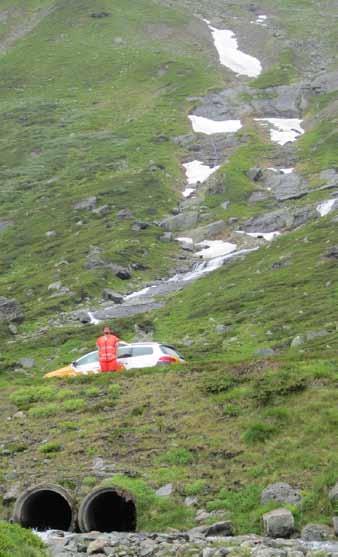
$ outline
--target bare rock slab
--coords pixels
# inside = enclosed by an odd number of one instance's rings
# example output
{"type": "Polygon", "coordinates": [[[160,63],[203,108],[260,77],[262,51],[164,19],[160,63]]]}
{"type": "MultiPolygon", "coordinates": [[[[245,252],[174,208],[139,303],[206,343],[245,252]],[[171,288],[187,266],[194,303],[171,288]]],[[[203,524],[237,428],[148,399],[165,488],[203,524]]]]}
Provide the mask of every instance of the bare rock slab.
{"type": "Polygon", "coordinates": [[[289,537],[294,531],[294,518],[292,513],[288,509],[280,508],[264,514],[263,517],[264,532],[268,537],[275,538],[285,538],[289,537]]]}

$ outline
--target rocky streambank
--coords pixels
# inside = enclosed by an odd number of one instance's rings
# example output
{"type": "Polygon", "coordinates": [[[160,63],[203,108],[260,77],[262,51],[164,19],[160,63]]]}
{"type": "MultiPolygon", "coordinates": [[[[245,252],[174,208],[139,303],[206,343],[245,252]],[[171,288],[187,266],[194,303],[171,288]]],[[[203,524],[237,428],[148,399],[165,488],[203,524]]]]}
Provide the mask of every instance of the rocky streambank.
{"type": "Polygon", "coordinates": [[[71,534],[55,531],[43,535],[51,553],[52,557],[81,557],[92,555],[99,557],[170,557],[174,556],[185,557],[219,557],[223,556],[238,557],[319,557],[338,557],[338,541],[307,541],[303,539],[273,539],[252,534],[239,536],[228,536],[229,523],[225,522],[208,527],[199,527],[186,532],[158,533],[104,533],[92,532],[84,534],[71,534]]]}

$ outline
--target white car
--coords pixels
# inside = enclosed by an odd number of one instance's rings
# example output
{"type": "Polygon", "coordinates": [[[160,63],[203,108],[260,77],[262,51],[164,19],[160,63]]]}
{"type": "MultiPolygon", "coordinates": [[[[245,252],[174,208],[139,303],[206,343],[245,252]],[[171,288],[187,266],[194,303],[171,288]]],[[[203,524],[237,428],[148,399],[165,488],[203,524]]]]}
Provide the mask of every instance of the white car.
{"type": "MultiPolygon", "coordinates": [[[[184,363],[184,358],[177,352],[175,348],[169,345],[154,342],[134,343],[128,344],[120,342],[118,348],[118,361],[123,365],[125,369],[129,369],[153,367],[157,365],[166,365],[171,364],[184,363]]],[[[66,367],[48,373],[43,377],[47,378],[54,377],[68,377],[75,376],[79,374],[100,373],[100,368],[97,351],[93,351],[76,360],[66,367]]]]}

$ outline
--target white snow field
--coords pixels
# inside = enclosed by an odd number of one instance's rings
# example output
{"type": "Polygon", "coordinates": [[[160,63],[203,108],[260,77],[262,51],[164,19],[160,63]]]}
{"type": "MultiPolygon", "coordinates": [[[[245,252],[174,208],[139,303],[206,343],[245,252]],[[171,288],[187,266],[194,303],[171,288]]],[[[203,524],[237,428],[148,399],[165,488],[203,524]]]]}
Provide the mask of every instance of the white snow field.
{"type": "Polygon", "coordinates": [[[203,133],[209,135],[220,133],[233,133],[239,130],[242,126],[241,121],[239,120],[231,120],[217,121],[213,120],[203,117],[193,115],[189,115],[189,118],[192,124],[193,131],[197,133],[203,133]]]}
{"type": "Polygon", "coordinates": [[[230,30],[221,30],[214,27],[210,24],[210,20],[202,19],[208,26],[212,34],[213,40],[220,59],[220,63],[234,72],[239,75],[245,75],[249,77],[256,77],[262,72],[262,65],[258,59],[243,52],[238,47],[238,43],[234,32],[230,30]]]}
{"type": "Polygon", "coordinates": [[[272,141],[281,145],[283,145],[289,142],[294,142],[298,137],[304,133],[304,129],[301,126],[302,120],[294,118],[256,118],[255,120],[264,124],[262,125],[269,125],[270,129],[270,136],[272,141]]]}

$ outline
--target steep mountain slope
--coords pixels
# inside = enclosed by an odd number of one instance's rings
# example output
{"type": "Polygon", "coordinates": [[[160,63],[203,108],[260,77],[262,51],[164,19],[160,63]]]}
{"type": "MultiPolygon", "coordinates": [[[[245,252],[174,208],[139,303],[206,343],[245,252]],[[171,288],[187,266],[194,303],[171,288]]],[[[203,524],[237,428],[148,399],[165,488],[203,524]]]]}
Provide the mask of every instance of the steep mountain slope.
{"type": "MultiPolygon", "coordinates": [[[[183,505],[185,496],[197,496],[197,506],[233,518],[237,532],[260,531],[260,491],[272,481],[288,481],[302,490],[304,500],[296,512],[297,527],[312,519],[329,523],[333,510],[327,498],[327,489],[337,481],[337,265],[338,115],[337,2],[262,1],[258,4],[187,0],[131,1],[47,1],[1,2],[2,85],[1,178],[0,248],[1,268],[1,296],[19,303],[2,301],[0,311],[1,354],[1,463],[2,491],[48,480],[70,487],[78,498],[104,479],[135,492],[139,507],[139,528],[154,529],[197,525],[196,508],[183,505]],[[41,375],[92,349],[101,326],[90,323],[92,316],[110,319],[124,339],[153,338],[174,343],[189,361],[183,368],[158,369],[46,384],[41,375]],[[256,76],[221,65],[212,37],[221,30],[234,31],[241,51],[261,62],[263,72],[256,76]],[[216,260],[200,254],[202,241],[235,244],[231,258],[216,260]],[[192,130],[193,120],[210,123],[236,121],[236,132],[206,135],[192,130]],[[101,300],[105,286],[125,295],[155,283],[157,287],[115,306],[101,300]],[[212,171],[204,183],[188,182],[182,165],[195,161],[212,171]],[[162,500],[153,491],[170,481],[174,494],[162,500]],[[276,118],[290,121],[285,144],[280,135],[276,118]],[[195,267],[204,256],[197,281],[195,267]],[[176,235],[192,239],[177,243],[176,235]],[[272,242],[265,235],[278,232],[272,242]],[[190,185],[192,195],[181,194],[190,185]]],[[[1,514],[10,517],[12,498],[1,514]]]]}

